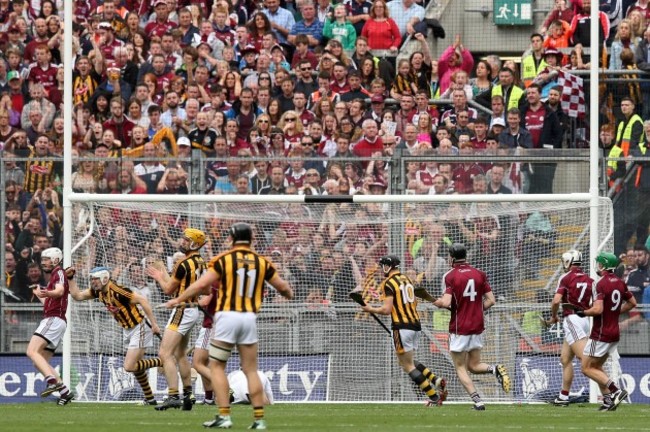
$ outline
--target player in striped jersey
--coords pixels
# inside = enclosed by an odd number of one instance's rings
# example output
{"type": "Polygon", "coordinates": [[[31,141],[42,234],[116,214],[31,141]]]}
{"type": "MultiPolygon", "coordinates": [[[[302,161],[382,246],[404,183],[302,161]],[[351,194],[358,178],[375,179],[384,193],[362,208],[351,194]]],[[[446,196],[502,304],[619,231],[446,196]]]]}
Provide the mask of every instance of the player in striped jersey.
{"type": "Polygon", "coordinates": [[[118,323],[123,329],[123,342],[127,349],[123,366],[125,371],[133,373],[141,387],[145,398],[142,405],[156,405],[152,390],[149,384],[146,370],[152,367],[158,367],[162,366],[161,358],[143,359],[146,348],[153,347],[153,338],[152,333],[160,334],[160,330],[147,298],[125,287],[119,285],[110,278],[110,270],[105,267],[96,267],[90,271],[90,289],[80,290],[75,280],[69,277],[74,274],[74,269],[69,267],[65,270],[70,280],[70,294],[75,301],[84,301],[96,299],[103,303],[118,323]],[[145,322],[145,315],[149,322],[145,322]]]}
{"type": "MultiPolygon", "coordinates": [[[[447,396],[446,383],[445,379],[437,376],[427,367],[413,358],[417,349],[421,331],[420,319],[417,310],[416,290],[411,280],[399,271],[400,259],[393,255],[383,256],[379,261],[385,277],[379,291],[384,293],[383,304],[379,307],[368,305],[361,307],[366,312],[391,316],[394,343],[398,360],[401,367],[429,398],[427,406],[441,405],[447,396]]],[[[417,297],[433,300],[431,296],[423,290],[417,290],[417,297]]]]}
{"type": "Polygon", "coordinates": [[[208,293],[210,288],[215,282],[219,282],[220,286],[218,293],[210,353],[211,380],[216,394],[219,413],[214,420],[204,423],[204,427],[231,428],[229,387],[225,369],[233,348],[236,344],[240,356],[241,366],[248,380],[248,387],[255,420],[249,429],[266,429],[264,418],[264,396],[261,382],[257,372],[257,333],[256,316],[261,306],[266,281],[272,286],[285,298],[293,299],[293,291],[287,282],[281,278],[272,263],[252,250],[253,235],[251,226],[245,223],[235,223],[230,229],[232,248],[212,259],[208,267],[208,272],[178,297],[167,302],[167,307],[172,308],[202,293],[208,293]]]}
{"type": "Polygon", "coordinates": [[[171,408],[178,408],[182,406],[183,410],[191,410],[195,400],[192,393],[191,378],[191,367],[186,354],[192,328],[199,320],[199,311],[195,304],[199,296],[195,294],[189,297],[183,295],[190,286],[199,279],[206,269],[206,265],[199,251],[205,244],[207,240],[205,233],[200,230],[192,228],[186,228],[179,242],[179,250],[185,254],[185,258],[179,261],[174,267],[170,276],[164,270],[152,266],[147,268],[147,274],[158,282],[164,294],[174,297],[183,296],[184,303],[176,303],[176,307],[172,312],[164,333],[159,352],[168,386],[168,397],[163,404],[154,409],[159,410],[165,410],[171,408]],[[183,388],[183,401],[180,400],[177,377],[180,372],[183,388]]]}

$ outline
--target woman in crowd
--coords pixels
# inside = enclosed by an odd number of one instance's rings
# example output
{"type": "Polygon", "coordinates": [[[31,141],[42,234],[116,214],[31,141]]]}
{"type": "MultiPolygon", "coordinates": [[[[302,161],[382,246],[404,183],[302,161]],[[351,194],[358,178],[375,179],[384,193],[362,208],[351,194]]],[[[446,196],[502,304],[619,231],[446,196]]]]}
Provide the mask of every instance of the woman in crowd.
{"type": "Polygon", "coordinates": [[[362,35],[367,39],[369,48],[373,50],[379,49],[386,50],[397,51],[402,41],[400,32],[394,20],[389,17],[389,12],[386,3],[382,0],[376,0],[370,9],[369,18],[366,22],[362,31],[362,35]]]}

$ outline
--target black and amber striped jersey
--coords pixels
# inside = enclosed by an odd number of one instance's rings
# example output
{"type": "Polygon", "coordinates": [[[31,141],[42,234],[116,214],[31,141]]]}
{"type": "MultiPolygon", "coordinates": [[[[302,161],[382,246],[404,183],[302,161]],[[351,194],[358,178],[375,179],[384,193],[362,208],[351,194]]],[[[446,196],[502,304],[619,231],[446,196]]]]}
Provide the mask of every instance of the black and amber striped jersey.
{"type": "Polygon", "coordinates": [[[398,272],[396,272],[384,280],[382,287],[385,297],[393,297],[393,306],[391,315],[392,329],[400,329],[421,330],[419,315],[417,311],[417,301],[414,286],[410,278],[398,272]]]}
{"type": "Polygon", "coordinates": [[[58,171],[54,157],[50,155],[39,157],[32,150],[28,160],[26,161],[25,168],[25,175],[23,185],[23,189],[28,192],[35,193],[38,189],[43,190],[50,186],[54,178],[55,171],[58,171]]]}
{"type": "Polygon", "coordinates": [[[263,298],[264,283],[271,280],[276,274],[276,270],[272,263],[256,253],[247,246],[237,246],[232,249],[217,256],[211,260],[208,268],[217,274],[220,285],[216,307],[216,311],[259,312],[263,298]]]}
{"type": "MultiPolygon", "coordinates": [[[[172,272],[172,277],[180,282],[179,288],[176,293],[174,293],[173,297],[177,297],[185,291],[189,286],[200,278],[207,269],[204,259],[198,252],[194,252],[182,260],[177,263],[172,272]]],[[[186,300],[188,302],[198,302],[198,296],[186,300]]]]}
{"type": "Polygon", "coordinates": [[[113,316],[120,326],[126,329],[133,328],[143,320],[144,316],[136,304],[131,303],[134,295],[133,291],[117,284],[111,279],[108,284],[106,292],[91,291],[94,297],[98,299],[105,305],[107,309],[113,316]]]}
{"type": "MultiPolygon", "coordinates": [[[[378,301],[383,300],[383,294],[380,290],[380,286],[383,274],[378,264],[374,263],[365,269],[365,273],[362,284],[362,297],[365,303],[375,303],[378,301]]],[[[370,319],[370,314],[361,311],[356,314],[355,319],[360,320],[370,319]]]]}

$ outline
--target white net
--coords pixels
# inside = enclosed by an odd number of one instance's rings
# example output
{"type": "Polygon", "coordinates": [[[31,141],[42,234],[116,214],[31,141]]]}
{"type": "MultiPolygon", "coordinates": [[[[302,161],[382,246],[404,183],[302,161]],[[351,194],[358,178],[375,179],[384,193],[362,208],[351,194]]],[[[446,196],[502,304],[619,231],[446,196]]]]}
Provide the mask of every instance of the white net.
{"type": "MultiPolygon", "coordinates": [[[[206,260],[226,248],[228,227],[234,222],[247,221],[255,227],[255,249],[271,259],[294,288],[296,299],[286,303],[270,288],[259,318],[260,368],[270,379],[277,401],[417,401],[424,397],[397,365],[390,336],[348,299],[348,292],[359,286],[368,301],[378,300],[381,273],[376,264],[379,257],[389,252],[402,258],[402,269],[432,294],[439,297],[441,276],[448,270],[446,247],[454,241],[467,244],[470,263],[488,273],[498,303],[487,315],[482,357],[487,363],[505,363],[513,380],[513,393],[505,396],[492,375],[474,376],[480,394],[487,400],[546,400],[556,395],[562,382],[559,352],[563,337],[560,327],[543,328],[539,316],[548,314],[551,297],[561,270],[559,256],[568,248],[579,248],[589,264],[589,204],[572,202],[532,203],[501,202],[497,203],[270,204],[140,203],[103,203],[75,204],[74,244],[81,243],[72,256],[81,286],[86,286],[87,270],[100,264],[111,268],[113,278],[119,283],[145,294],[154,305],[166,300],[156,283],[144,276],[143,268],[158,260],[170,268],[181,231],[188,226],[203,229],[211,239],[202,252],[206,260]]],[[[120,328],[98,302],[72,303],[72,382],[82,384],[81,400],[137,400],[142,398],[138,383],[121,368],[124,351],[120,328]]],[[[423,335],[415,358],[448,380],[451,401],[469,401],[456,377],[447,350],[448,312],[420,302],[423,335]]],[[[150,384],[159,399],[167,388],[161,373],[150,369],[150,384]]],[[[605,236],[610,223],[609,200],[600,200],[600,228],[605,236]]],[[[573,392],[588,391],[588,381],[577,372],[573,392]]],[[[158,322],[164,324],[168,314],[157,310],[158,322]]],[[[195,394],[202,394],[200,379],[195,386],[195,394]]],[[[155,356],[157,346],[147,354],[155,356]]]]}

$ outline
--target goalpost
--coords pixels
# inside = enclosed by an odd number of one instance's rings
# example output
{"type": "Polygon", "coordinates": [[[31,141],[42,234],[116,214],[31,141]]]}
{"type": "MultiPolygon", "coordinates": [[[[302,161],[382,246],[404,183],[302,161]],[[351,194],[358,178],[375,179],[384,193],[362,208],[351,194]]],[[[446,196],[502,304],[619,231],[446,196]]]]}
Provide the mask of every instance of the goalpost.
{"type": "MultiPolygon", "coordinates": [[[[550,300],[561,271],[559,256],[569,247],[582,250],[589,268],[591,217],[592,209],[598,218],[596,237],[601,248],[612,236],[611,200],[603,198],[594,202],[589,194],[507,196],[503,195],[401,196],[156,196],[71,194],[74,207],[66,235],[70,235],[70,263],[76,267],[80,286],[87,287],[87,270],[97,265],[107,265],[118,282],[142,291],[154,305],[165,300],[157,286],[143,276],[143,267],[157,261],[170,269],[175,241],[187,225],[205,230],[211,241],[201,252],[206,259],[225,249],[227,227],[242,220],[254,225],[256,238],[255,248],[273,261],[298,293],[295,302],[281,302],[270,289],[259,317],[260,369],[269,376],[278,401],[371,401],[394,402],[421,400],[421,395],[398,367],[391,340],[384,329],[347,297],[350,290],[362,287],[367,301],[379,300],[374,290],[382,276],[375,261],[388,252],[401,257],[401,270],[439,297],[441,277],[448,269],[446,245],[457,240],[467,244],[470,262],[488,273],[498,304],[486,315],[484,361],[506,364],[513,380],[513,392],[505,396],[491,376],[476,376],[477,387],[487,401],[542,401],[556,394],[561,384],[560,348],[563,336],[560,327],[543,328],[539,316],[548,317],[550,300]]],[[[136,380],[121,368],[124,353],[120,328],[98,302],[72,302],[64,354],[65,377],[80,390],[80,401],[125,401],[142,399],[136,380]]],[[[416,358],[449,380],[450,401],[465,401],[467,397],[455,375],[447,350],[448,312],[420,302],[423,332],[416,358]]],[[[167,391],[163,376],[153,369],[148,376],[158,399],[167,391]]],[[[577,373],[574,389],[588,388],[588,380],[577,373]]],[[[168,311],[156,311],[160,327],[166,322],[168,311]]],[[[198,379],[194,392],[201,395],[202,387],[198,379]]],[[[147,354],[155,355],[157,346],[147,354]]]]}

